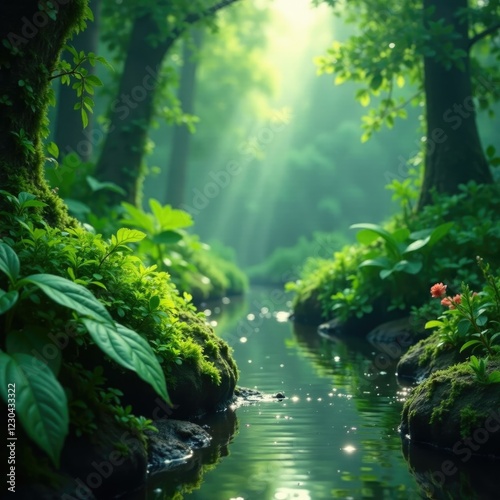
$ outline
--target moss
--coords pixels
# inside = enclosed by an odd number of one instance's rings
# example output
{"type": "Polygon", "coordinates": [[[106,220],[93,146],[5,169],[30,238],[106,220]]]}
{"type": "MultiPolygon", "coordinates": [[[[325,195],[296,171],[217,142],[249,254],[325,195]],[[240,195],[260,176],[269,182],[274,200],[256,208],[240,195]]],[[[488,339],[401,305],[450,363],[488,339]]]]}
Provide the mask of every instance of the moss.
{"type": "Polygon", "coordinates": [[[483,423],[487,416],[487,412],[480,412],[474,409],[471,405],[467,405],[460,410],[460,429],[461,437],[465,438],[471,435],[474,428],[476,428],[483,423]]]}
{"type": "MultiPolygon", "coordinates": [[[[47,109],[51,95],[50,78],[64,43],[73,30],[81,24],[87,0],[76,0],[59,5],[55,20],[49,19],[45,26],[37,30],[33,37],[28,40],[12,37],[23,33],[22,27],[25,19],[32,19],[35,13],[39,12],[38,2],[31,0],[10,5],[2,21],[8,32],[0,45],[0,64],[4,78],[0,79],[0,95],[7,95],[11,105],[0,104],[0,134],[4,141],[0,154],[0,187],[16,195],[22,191],[31,192],[48,205],[44,210],[44,215],[48,223],[61,228],[71,223],[66,210],[60,199],[51,191],[44,178],[43,171],[45,159],[42,143],[43,136],[46,135],[47,109]]],[[[0,200],[0,210],[6,209],[4,202],[0,200]]]]}

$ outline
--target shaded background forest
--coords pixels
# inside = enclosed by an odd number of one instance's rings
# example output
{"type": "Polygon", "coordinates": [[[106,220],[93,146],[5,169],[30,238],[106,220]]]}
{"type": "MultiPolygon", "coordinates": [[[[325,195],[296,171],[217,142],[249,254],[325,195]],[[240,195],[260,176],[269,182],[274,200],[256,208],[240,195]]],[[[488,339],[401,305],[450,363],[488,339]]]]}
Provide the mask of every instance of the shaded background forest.
{"type": "MultiPolygon", "coordinates": [[[[239,264],[244,267],[254,266],[270,256],[277,248],[297,245],[297,263],[312,253],[307,241],[316,233],[331,233],[316,237],[315,256],[327,257],[344,242],[353,240],[349,225],[356,222],[378,222],[397,210],[385,186],[395,179],[402,181],[409,177],[409,159],[419,169],[422,131],[418,126],[421,107],[408,107],[408,119],[399,121],[394,130],[383,129],[366,142],[361,142],[361,121],[366,109],[354,100],[358,87],[350,82],[336,87],[330,74],[318,76],[314,58],[323,54],[333,39],[344,40],[354,31],[331,15],[326,4],[314,9],[307,0],[292,3],[278,0],[274,2],[238,2],[218,13],[216,27],[197,25],[174,44],[162,63],[159,89],[154,98],[154,114],[142,152],[143,184],[142,203],[145,207],[149,198],[184,209],[193,215],[196,233],[222,255],[230,255],[221,245],[233,248],[239,264]]],[[[94,44],[97,53],[105,56],[114,66],[113,73],[101,66],[96,69],[105,86],[96,89],[94,119],[83,133],[79,113],[72,111],[75,93],[61,94],[52,124],[57,144],[74,144],[61,149],[61,158],[84,141],[78,162],[72,156],[56,170],[48,166],[50,182],[67,199],[84,201],[89,192],[79,192],[87,174],[92,175],[101,150],[109,113],[115,99],[124,61],[128,20],[98,13],[109,13],[110,5],[94,1],[95,22],[85,42],[78,38],[73,44],[94,44]]],[[[499,145],[491,119],[480,111],[478,119],[484,145],[499,145]]],[[[402,91],[412,98],[416,91],[405,87],[402,91]]],[[[78,213],[82,206],[70,201],[70,207],[78,213]]]]}

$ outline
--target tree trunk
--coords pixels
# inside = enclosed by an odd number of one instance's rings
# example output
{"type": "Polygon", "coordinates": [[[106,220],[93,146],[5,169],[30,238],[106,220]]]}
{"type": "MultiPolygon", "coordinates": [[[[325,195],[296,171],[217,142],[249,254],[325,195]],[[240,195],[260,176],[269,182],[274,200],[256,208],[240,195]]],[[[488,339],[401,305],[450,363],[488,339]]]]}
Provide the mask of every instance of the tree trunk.
{"type": "MultiPolygon", "coordinates": [[[[45,181],[43,169],[45,158],[42,142],[42,135],[47,119],[46,115],[49,98],[50,77],[67,37],[83,16],[86,0],[74,0],[60,4],[54,1],[56,12],[48,10],[49,4],[32,0],[26,0],[17,2],[2,2],[0,9],[0,98],[0,188],[16,195],[22,191],[31,192],[48,205],[44,211],[44,216],[49,224],[62,227],[70,221],[62,201],[49,188],[45,181]]],[[[0,197],[0,210],[10,208],[0,197]]]]}
{"type": "MultiPolygon", "coordinates": [[[[176,208],[180,208],[184,201],[191,137],[192,134],[186,125],[175,125],[173,133],[171,154],[168,166],[168,174],[166,202],[176,208]]],[[[196,81],[196,75],[198,60],[194,58],[202,45],[203,31],[199,29],[193,30],[193,45],[192,49],[186,41],[183,50],[183,64],[180,79],[180,83],[178,96],[183,113],[194,114],[194,104],[196,81]]]]}
{"type": "MultiPolygon", "coordinates": [[[[125,191],[125,197],[112,192],[106,197],[107,204],[116,204],[124,200],[138,205],[142,180],[142,164],[147,134],[153,113],[153,103],[162,61],[167,52],[188,27],[230,5],[239,0],[222,0],[205,10],[188,13],[184,19],[179,19],[179,24],[170,34],[162,39],[160,30],[152,15],[146,14],[134,21],[124,69],[120,82],[118,98],[112,102],[110,124],[101,153],[96,166],[95,175],[99,180],[113,182],[125,191]],[[147,40],[157,40],[153,47],[147,40]]],[[[164,16],[172,6],[168,1],[164,16]]]]}
{"type": "Polygon", "coordinates": [[[443,19],[446,25],[453,25],[457,38],[454,42],[454,49],[464,50],[464,55],[460,60],[461,68],[454,64],[448,68],[439,59],[440,52],[446,58],[445,44],[438,40],[434,48],[437,55],[424,57],[424,87],[426,99],[426,119],[427,135],[424,178],[419,200],[418,209],[432,202],[432,188],[436,189],[438,193],[457,193],[459,185],[471,181],[479,183],[492,183],[492,176],[480,140],[477,128],[471,81],[469,51],[468,24],[464,16],[458,17],[456,14],[467,7],[467,0],[424,0],[424,9],[435,8],[430,17],[432,21],[443,19]]]}
{"type": "Polygon", "coordinates": [[[146,15],[134,21],[123,72],[120,82],[118,96],[111,104],[110,124],[103,148],[96,166],[95,176],[100,180],[114,182],[126,192],[125,198],[117,194],[107,195],[107,199],[114,204],[124,200],[136,205],[138,194],[138,186],[140,182],[144,150],[148,130],[152,117],[155,90],[158,84],[161,63],[165,55],[177,38],[169,38],[153,47],[148,43],[148,39],[161,36],[158,25],[150,15],[146,15]]]}
{"type": "MultiPolygon", "coordinates": [[[[93,124],[93,113],[88,113],[89,122],[87,128],[83,128],[80,112],[73,109],[76,99],[75,90],[67,85],[60,85],[57,102],[57,114],[55,128],[54,141],[59,147],[61,159],[69,153],[76,153],[81,161],[85,162],[90,161],[95,144],[93,140],[92,130],[93,124]]],[[[70,43],[79,51],[98,53],[101,0],[90,0],[89,4],[94,16],[94,22],[89,22],[87,29],[75,36],[70,43]]],[[[95,68],[87,63],[86,67],[89,75],[95,74],[95,68]]],[[[67,55],[66,60],[73,65],[72,55],[67,55]]]]}

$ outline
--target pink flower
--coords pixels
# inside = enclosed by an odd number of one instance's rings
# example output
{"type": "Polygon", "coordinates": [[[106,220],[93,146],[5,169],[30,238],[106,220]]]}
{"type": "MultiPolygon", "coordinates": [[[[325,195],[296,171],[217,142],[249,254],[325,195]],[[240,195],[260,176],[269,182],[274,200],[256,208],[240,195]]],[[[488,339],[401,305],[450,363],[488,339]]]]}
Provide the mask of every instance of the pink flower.
{"type": "Polygon", "coordinates": [[[450,298],[448,297],[445,298],[441,300],[441,305],[446,306],[450,308],[454,307],[452,303],[450,298]]]}
{"type": "Polygon", "coordinates": [[[431,287],[430,292],[432,297],[434,298],[438,298],[444,296],[446,292],[447,286],[442,283],[437,283],[431,287]]]}
{"type": "Polygon", "coordinates": [[[441,305],[449,307],[449,309],[455,309],[457,305],[461,303],[461,296],[462,295],[458,294],[453,297],[446,297],[441,300],[441,305]]]}

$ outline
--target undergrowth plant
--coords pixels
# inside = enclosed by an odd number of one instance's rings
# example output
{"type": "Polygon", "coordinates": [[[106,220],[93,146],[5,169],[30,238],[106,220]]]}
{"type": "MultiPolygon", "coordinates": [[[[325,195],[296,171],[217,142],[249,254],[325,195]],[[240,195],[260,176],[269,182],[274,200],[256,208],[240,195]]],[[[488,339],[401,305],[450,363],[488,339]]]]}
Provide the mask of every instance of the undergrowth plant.
{"type": "Polygon", "coordinates": [[[167,274],[146,266],[131,251],[130,245],[136,245],[147,236],[136,229],[120,228],[108,241],[80,227],[71,228],[64,231],[46,226],[35,212],[44,206],[29,193],[12,194],[0,192],[10,202],[11,210],[0,213],[0,379],[2,398],[7,401],[7,384],[16,384],[16,414],[27,435],[44,450],[56,466],[66,437],[72,428],[76,433],[92,433],[96,410],[104,404],[110,412],[140,431],[150,425],[147,421],[132,417],[117,401],[120,395],[105,385],[102,367],[114,365],[133,372],[153,388],[159,396],[170,404],[167,385],[172,367],[183,363],[194,364],[198,373],[207,375],[216,383],[220,383],[220,373],[207,358],[202,347],[190,337],[184,317],[197,314],[187,295],[180,297],[167,274]],[[81,355],[92,351],[90,360],[81,355]]]}
{"type": "MultiPolygon", "coordinates": [[[[481,286],[481,277],[473,257],[479,253],[495,272],[500,268],[500,227],[497,221],[497,215],[500,210],[500,188],[497,184],[479,185],[472,182],[461,186],[458,195],[434,195],[434,203],[415,213],[395,216],[382,225],[358,224],[352,228],[360,230],[358,234],[358,244],[347,246],[335,253],[332,259],[312,259],[304,265],[300,279],[287,285],[287,289],[295,292],[294,309],[300,308],[303,304],[319,302],[325,319],[337,318],[344,321],[352,317],[361,317],[372,312],[375,307],[380,311],[406,310],[423,305],[426,291],[431,283],[441,280],[448,283],[451,288],[460,290],[461,281],[476,289],[481,286]]],[[[406,199],[410,196],[407,192],[412,186],[398,186],[398,195],[406,199]]]]}

